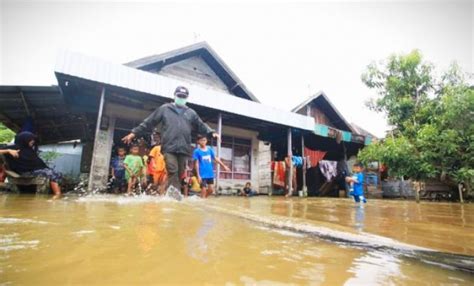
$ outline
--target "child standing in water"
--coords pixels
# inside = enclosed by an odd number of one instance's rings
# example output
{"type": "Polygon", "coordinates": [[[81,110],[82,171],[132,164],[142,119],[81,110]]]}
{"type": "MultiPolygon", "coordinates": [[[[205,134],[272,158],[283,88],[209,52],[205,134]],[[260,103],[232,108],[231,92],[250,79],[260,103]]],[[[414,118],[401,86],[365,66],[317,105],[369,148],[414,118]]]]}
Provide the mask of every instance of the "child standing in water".
{"type": "Polygon", "coordinates": [[[132,190],[137,183],[140,183],[140,179],[143,174],[144,165],[142,157],[139,154],[140,150],[138,144],[133,144],[130,149],[130,154],[125,157],[124,164],[125,170],[126,168],[125,176],[128,183],[127,195],[132,195],[132,190]]]}
{"type": "Polygon", "coordinates": [[[363,167],[361,163],[355,163],[353,167],[354,171],[354,175],[351,177],[346,177],[346,181],[351,184],[352,195],[356,203],[357,202],[361,202],[366,203],[367,201],[365,197],[364,196],[363,186],[364,180],[363,167]]]}
{"type": "Polygon", "coordinates": [[[153,136],[153,140],[155,143],[154,147],[151,150],[149,154],[149,162],[148,169],[153,181],[153,188],[155,191],[157,188],[160,195],[164,195],[167,181],[167,177],[165,165],[164,157],[161,152],[161,148],[160,135],[158,132],[154,132],[153,136]]]}
{"type": "Polygon", "coordinates": [[[199,134],[197,138],[198,148],[194,149],[193,155],[193,159],[195,162],[195,168],[197,171],[197,177],[199,182],[201,186],[201,197],[206,198],[213,193],[214,178],[213,163],[214,161],[221,165],[227,172],[231,170],[218,158],[216,158],[213,149],[207,146],[207,138],[199,134]]]}
{"type": "Polygon", "coordinates": [[[125,175],[125,169],[124,162],[126,154],[126,151],[124,147],[118,147],[117,150],[117,156],[113,157],[111,161],[111,173],[113,181],[112,186],[113,192],[116,193],[120,193],[125,191],[125,186],[127,185],[127,181],[125,175]]]}

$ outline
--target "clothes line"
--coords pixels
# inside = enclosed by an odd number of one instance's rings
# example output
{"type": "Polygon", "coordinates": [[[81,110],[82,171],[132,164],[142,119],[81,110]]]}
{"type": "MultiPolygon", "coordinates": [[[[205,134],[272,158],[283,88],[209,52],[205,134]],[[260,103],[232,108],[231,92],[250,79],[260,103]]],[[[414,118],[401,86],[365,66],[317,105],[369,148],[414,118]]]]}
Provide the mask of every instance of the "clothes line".
{"type": "Polygon", "coordinates": [[[315,150],[309,149],[311,148],[304,147],[304,151],[305,157],[309,158],[308,159],[309,167],[316,167],[320,161],[324,158],[327,152],[323,151],[315,150]]]}

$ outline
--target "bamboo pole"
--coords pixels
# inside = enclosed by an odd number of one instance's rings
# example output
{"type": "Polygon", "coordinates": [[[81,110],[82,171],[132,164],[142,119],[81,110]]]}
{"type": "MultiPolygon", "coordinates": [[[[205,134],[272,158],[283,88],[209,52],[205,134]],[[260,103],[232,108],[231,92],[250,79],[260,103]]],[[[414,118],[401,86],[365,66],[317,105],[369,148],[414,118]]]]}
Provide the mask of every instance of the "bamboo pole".
{"type": "MultiPolygon", "coordinates": [[[[217,164],[216,169],[216,176],[215,195],[219,194],[218,193],[219,186],[220,180],[220,171],[221,169],[219,164],[217,164]]],[[[219,113],[218,116],[217,133],[220,135],[218,136],[222,136],[222,113],[219,113]]],[[[222,138],[219,138],[217,141],[217,157],[220,158],[221,154],[221,144],[222,138]]]]}
{"type": "Polygon", "coordinates": [[[292,196],[293,186],[292,187],[293,179],[292,181],[293,176],[293,172],[292,155],[292,143],[291,128],[288,128],[287,135],[287,154],[289,161],[289,177],[287,187],[288,185],[288,191],[287,195],[288,197],[292,196]]]}

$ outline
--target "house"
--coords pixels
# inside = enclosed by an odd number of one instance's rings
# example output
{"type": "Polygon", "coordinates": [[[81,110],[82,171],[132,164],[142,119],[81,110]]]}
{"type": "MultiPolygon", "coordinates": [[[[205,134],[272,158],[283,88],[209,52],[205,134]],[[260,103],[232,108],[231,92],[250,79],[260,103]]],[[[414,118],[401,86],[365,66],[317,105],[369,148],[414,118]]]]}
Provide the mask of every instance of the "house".
{"type": "Polygon", "coordinates": [[[27,86],[0,86],[0,121],[17,132],[26,118],[33,117],[41,141],[46,144],[78,139],[84,144],[81,160],[81,173],[89,173],[89,189],[100,189],[106,185],[113,146],[120,143],[120,139],[158,107],[173,100],[173,90],[180,85],[188,87],[190,94],[188,105],[197,111],[203,120],[222,133],[222,142],[212,142],[223,161],[232,167],[231,173],[217,169],[217,183],[220,189],[238,188],[248,181],[265,193],[272,189],[271,161],[289,153],[302,154],[304,145],[315,149],[327,151],[327,159],[336,160],[355,153],[366,144],[368,138],[355,133],[323,93],[301,104],[291,112],[277,109],[260,103],[257,98],[232,71],[206,42],[202,42],[161,54],[146,57],[124,64],[115,64],[81,54],[63,51],[58,56],[54,72],[58,81],[58,86],[45,87],[27,86]],[[337,139],[337,134],[343,134],[342,143],[337,139]],[[313,112],[308,116],[307,110],[313,112]]]}

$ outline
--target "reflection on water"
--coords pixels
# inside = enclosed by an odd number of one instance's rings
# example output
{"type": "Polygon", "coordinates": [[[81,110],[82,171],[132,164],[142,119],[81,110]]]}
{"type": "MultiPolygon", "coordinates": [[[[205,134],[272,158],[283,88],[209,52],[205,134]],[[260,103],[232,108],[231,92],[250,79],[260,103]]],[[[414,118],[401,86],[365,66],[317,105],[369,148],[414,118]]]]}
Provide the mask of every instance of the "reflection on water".
{"type": "Polygon", "coordinates": [[[356,275],[346,281],[345,285],[370,285],[393,284],[402,272],[400,268],[401,266],[402,260],[389,253],[377,251],[373,251],[364,254],[360,257],[353,260],[352,267],[348,270],[356,275]]]}
{"type": "MultiPolygon", "coordinates": [[[[329,198],[286,200],[277,196],[270,199],[254,200],[249,208],[254,212],[261,215],[271,214],[286,217],[291,217],[318,224],[350,231],[350,229],[380,235],[411,244],[437,250],[474,256],[474,205],[470,204],[446,203],[434,203],[426,202],[418,204],[407,201],[372,200],[361,209],[348,199],[327,199],[329,198]]],[[[244,204],[239,206],[245,208],[244,204]]]]}
{"type": "MultiPolygon", "coordinates": [[[[401,256],[395,251],[365,248],[345,243],[332,243],[329,238],[323,240],[314,234],[327,233],[330,237],[345,236],[351,239],[392,244],[398,247],[404,244],[365,234],[368,232],[376,234],[389,233],[391,238],[398,238],[395,232],[404,228],[403,238],[408,242],[416,229],[423,229],[426,236],[437,236],[445,233],[437,227],[446,223],[446,216],[454,217],[462,212],[447,205],[414,206],[401,202],[396,206],[395,202],[371,202],[363,208],[356,207],[347,200],[282,199],[278,198],[213,198],[206,201],[188,198],[181,203],[149,197],[127,198],[108,196],[81,198],[70,197],[60,201],[49,201],[45,197],[0,195],[0,283],[46,285],[78,284],[83,285],[178,284],[215,284],[278,285],[311,284],[315,285],[446,284],[471,285],[474,277],[468,273],[446,269],[401,256]],[[393,231],[378,230],[377,226],[389,225],[387,210],[400,217],[399,226],[392,222],[393,231]],[[435,221],[432,230],[427,234],[428,225],[416,227],[411,225],[425,219],[435,221]]],[[[468,215],[470,210],[464,209],[464,216],[454,228],[463,233],[463,228],[472,228],[472,216],[468,215]]],[[[433,248],[435,239],[425,239],[418,246],[433,248]]],[[[470,251],[473,241],[465,240],[464,249],[470,251]]],[[[459,248],[452,243],[454,251],[459,248]]]]}
{"type": "Polygon", "coordinates": [[[355,207],[355,213],[353,221],[354,221],[354,228],[359,231],[363,231],[364,229],[364,217],[365,219],[364,212],[364,207],[361,205],[355,207]]]}

